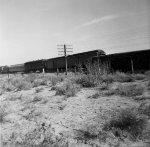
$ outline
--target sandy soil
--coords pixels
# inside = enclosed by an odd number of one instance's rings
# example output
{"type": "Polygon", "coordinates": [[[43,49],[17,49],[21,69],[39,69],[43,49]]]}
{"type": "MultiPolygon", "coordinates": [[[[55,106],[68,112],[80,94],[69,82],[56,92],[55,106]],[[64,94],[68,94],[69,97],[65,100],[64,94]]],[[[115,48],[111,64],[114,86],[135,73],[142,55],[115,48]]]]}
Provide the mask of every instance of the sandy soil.
{"type": "MultiPolygon", "coordinates": [[[[141,97],[135,99],[128,97],[116,96],[118,95],[106,96],[103,94],[106,90],[100,90],[97,88],[83,88],[73,97],[66,98],[65,96],[56,96],[56,90],[51,90],[51,86],[40,86],[37,88],[41,88],[41,92],[36,92],[36,88],[32,88],[29,90],[16,91],[6,92],[0,95],[0,105],[4,107],[4,108],[7,113],[5,117],[4,116],[4,121],[1,125],[0,130],[1,141],[7,142],[10,138],[14,132],[23,135],[36,128],[37,124],[41,123],[50,124],[54,129],[56,134],[63,134],[70,139],[74,137],[75,133],[79,130],[86,128],[89,126],[99,124],[99,128],[103,124],[105,119],[110,117],[110,112],[114,109],[118,109],[130,106],[135,107],[139,106],[141,102],[145,101],[140,98],[141,97]],[[91,97],[98,92],[101,93],[95,98],[91,97]]],[[[149,101],[150,92],[147,90],[145,90],[144,95],[149,101]]],[[[139,81],[135,83],[142,85],[146,87],[147,81],[139,81]]],[[[137,146],[141,144],[138,143],[131,146],[137,146]]],[[[110,86],[115,87],[116,83],[110,86]]],[[[144,146],[142,141],[141,146],[144,146]]],[[[77,142],[76,140],[73,141],[77,142]]]]}

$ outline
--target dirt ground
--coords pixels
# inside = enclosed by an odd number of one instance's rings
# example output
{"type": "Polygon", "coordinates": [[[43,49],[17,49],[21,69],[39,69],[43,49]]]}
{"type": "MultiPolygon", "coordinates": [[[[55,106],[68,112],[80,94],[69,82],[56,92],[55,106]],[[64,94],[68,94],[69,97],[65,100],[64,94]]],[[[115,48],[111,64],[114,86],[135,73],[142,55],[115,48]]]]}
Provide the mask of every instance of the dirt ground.
{"type": "MultiPolygon", "coordinates": [[[[106,89],[102,90],[98,87],[90,88],[81,88],[74,97],[66,97],[63,95],[56,95],[56,91],[52,89],[52,85],[41,85],[37,87],[30,88],[29,90],[22,90],[20,91],[16,90],[1,92],[0,99],[0,104],[6,114],[3,119],[5,119],[0,124],[1,147],[3,146],[2,142],[9,142],[14,137],[16,141],[21,142],[22,140],[21,136],[22,136],[33,130],[37,127],[37,124],[42,124],[51,125],[53,130],[57,136],[63,134],[69,141],[71,145],[69,146],[93,146],[82,142],[76,138],[75,139],[75,134],[80,130],[85,130],[89,127],[93,126],[97,126],[100,128],[111,115],[111,111],[127,107],[139,107],[140,104],[144,102],[150,102],[150,91],[147,87],[148,81],[146,80],[139,80],[133,83],[140,85],[144,87],[144,92],[142,96],[130,97],[123,96],[117,95],[104,95],[108,90],[106,89]]],[[[129,143],[128,146],[137,147],[146,147],[150,146],[147,142],[138,141],[136,142],[132,142],[132,144],[129,143]]],[[[0,80],[0,84],[7,79],[7,75],[3,76],[1,74],[0,80]]],[[[113,88],[119,83],[115,82],[109,85],[113,88]]],[[[101,144],[101,146],[110,146],[106,142],[105,144],[101,144]]],[[[121,146],[125,146],[123,143],[121,146]]]]}

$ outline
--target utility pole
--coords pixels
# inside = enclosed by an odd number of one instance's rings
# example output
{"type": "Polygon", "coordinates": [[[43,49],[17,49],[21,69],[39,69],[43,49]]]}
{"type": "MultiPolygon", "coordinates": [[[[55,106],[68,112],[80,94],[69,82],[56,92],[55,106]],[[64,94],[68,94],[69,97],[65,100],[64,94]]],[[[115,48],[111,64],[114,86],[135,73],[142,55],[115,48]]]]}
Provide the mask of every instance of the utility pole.
{"type": "Polygon", "coordinates": [[[72,49],[74,48],[70,48],[68,47],[72,45],[67,45],[63,44],[65,45],[56,45],[61,47],[62,48],[58,48],[58,52],[61,54],[58,54],[65,57],[65,66],[66,74],[67,76],[68,69],[68,65],[67,56],[68,54],[66,53],[73,52],[72,49]],[[60,50],[59,51],[59,49],[60,49],[60,50]]]}

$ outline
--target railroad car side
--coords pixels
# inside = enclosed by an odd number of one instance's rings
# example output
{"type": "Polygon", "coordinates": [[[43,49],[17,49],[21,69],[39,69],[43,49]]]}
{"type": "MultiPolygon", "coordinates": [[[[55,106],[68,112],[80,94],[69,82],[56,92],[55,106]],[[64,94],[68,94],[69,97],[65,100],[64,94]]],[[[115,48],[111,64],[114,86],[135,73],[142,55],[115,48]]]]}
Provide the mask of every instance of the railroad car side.
{"type": "Polygon", "coordinates": [[[18,64],[16,65],[11,65],[9,68],[9,72],[11,73],[22,72],[22,74],[25,70],[24,64],[18,64]]]}
{"type": "Polygon", "coordinates": [[[7,66],[1,66],[0,72],[1,74],[5,74],[9,73],[9,67],[7,66]]]}
{"type": "Polygon", "coordinates": [[[37,61],[26,62],[25,65],[25,72],[28,72],[26,73],[31,72],[38,72],[36,71],[42,72],[44,67],[44,60],[35,60],[37,61]]]}

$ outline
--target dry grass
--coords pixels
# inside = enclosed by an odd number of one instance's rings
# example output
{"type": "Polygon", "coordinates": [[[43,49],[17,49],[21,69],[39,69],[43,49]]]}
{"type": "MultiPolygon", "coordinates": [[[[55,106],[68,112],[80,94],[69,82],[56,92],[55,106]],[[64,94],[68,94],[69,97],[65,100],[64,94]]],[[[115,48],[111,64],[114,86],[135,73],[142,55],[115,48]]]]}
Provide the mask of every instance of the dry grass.
{"type": "Polygon", "coordinates": [[[43,98],[41,97],[43,96],[35,95],[32,101],[32,102],[36,103],[37,102],[42,101],[43,98]]]}
{"type": "Polygon", "coordinates": [[[132,75],[135,80],[144,80],[146,77],[146,75],[142,74],[134,74],[132,75]]]}
{"type": "Polygon", "coordinates": [[[56,91],[56,95],[65,95],[67,97],[71,97],[72,95],[72,97],[76,95],[76,94],[79,90],[80,86],[74,83],[70,80],[68,80],[70,79],[66,80],[60,84],[58,85],[54,88],[56,91]]]}
{"type": "Polygon", "coordinates": [[[5,116],[8,114],[6,110],[6,106],[4,105],[0,105],[0,123],[4,123],[5,121],[5,116]]]}
{"type": "Polygon", "coordinates": [[[139,111],[138,113],[137,109],[132,108],[128,107],[130,108],[125,108],[118,111],[118,109],[115,115],[105,124],[103,129],[106,131],[112,131],[115,136],[118,137],[123,137],[123,135],[125,135],[124,137],[128,138],[132,140],[136,140],[141,138],[142,136],[142,134],[147,125],[148,120],[147,119],[147,118],[139,114],[139,111]]]}
{"type": "Polygon", "coordinates": [[[44,88],[42,87],[39,88],[38,86],[35,90],[35,93],[39,93],[39,92],[43,91],[44,88]]]}
{"type": "Polygon", "coordinates": [[[12,83],[9,82],[8,84],[7,82],[2,85],[2,90],[8,92],[15,90],[15,88],[12,84],[12,83]]]}
{"type": "Polygon", "coordinates": [[[146,102],[142,102],[139,107],[139,111],[140,113],[145,115],[149,117],[150,120],[150,101],[144,101],[146,102]]]}
{"type": "Polygon", "coordinates": [[[18,88],[16,89],[20,91],[23,90],[28,90],[32,88],[32,84],[28,82],[21,79],[13,79],[12,83],[11,81],[12,85],[14,85],[14,87],[18,88]]]}
{"type": "Polygon", "coordinates": [[[104,95],[110,96],[111,95],[119,95],[128,97],[137,96],[141,96],[143,94],[144,90],[145,89],[141,86],[133,84],[119,84],[116,89],[111,89],[104,93],[104,95]]]}
{"type": "Polygon", "coordinates": [[[55,135],[55,133],[51,126],[44,123],[40,123],[42,124],[37,124],[35,129],[31,130],[31,131],[24,135],[21,135],[17,134],[17,132],[12,133],[8,142],[3,142],[3,146],[20,147],[69,147],[68,142],[63,136],[61,136],[55,135]]]}
{"type": "Polygon", "coordinates": [[[75,83],[78,84],[79,84],[83,87],[94,87],[96,85],[95,80],[95,78],[91,75],[86,75],[83,74],[79,75],[79,76],[75,78],[75,83]]]}
{"type": "Polygon", "coordinates": [[[126,97],[137,96],[142,95],[144,91],[144,88],[138,85],[139,86],[132,84],[128,85],[119,85],[116,91],[116,93],[122,96],[128,96],[126,97]]]}
{"type": "Polygon", "coordinates": [[[35,79],[33,82],[33,87],[37,87],[43,85],[47,85],[47,80],[45,79],[35,79]]]}

